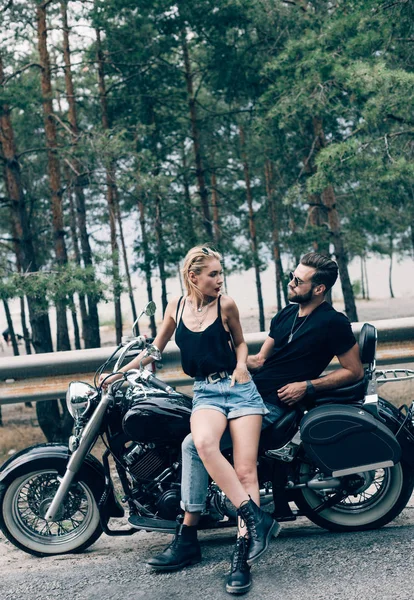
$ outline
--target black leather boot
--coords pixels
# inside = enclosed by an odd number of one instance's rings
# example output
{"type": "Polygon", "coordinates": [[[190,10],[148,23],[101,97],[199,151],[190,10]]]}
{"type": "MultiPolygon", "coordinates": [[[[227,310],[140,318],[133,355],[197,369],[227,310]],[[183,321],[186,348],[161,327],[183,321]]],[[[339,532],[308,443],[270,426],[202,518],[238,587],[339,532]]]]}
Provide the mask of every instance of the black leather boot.
{"type": "Polygon", "coordinates": [[[277,537],[280,532],[281,528],[280,524],[273,519],[271,515],[263,511],[251,499],[242,503],[237,511],[239,517],[245,522],[248,532],[250,540],[249,549],[247,559],[247,564],[250,564],[257,559],[267,550],[271,536],[277,537]]]}
{"type": "Polygon", "coordinates": [[[167,571],[178,570],[187,566],[201,562],[201,552],[199,543],[197,537],[197,527],[193,526],[187,526],[183,524],[177,524],[176,532],[169,546],[161,553],[150,559],[147,564],[157,570],[163,570],[167,571]]]}
{"type": "Polygon", "coordinates": [[[235,547],[232,558],[231,569],[226,585],[226,592],[233,594],[244,594],[250,589],[251,585],[250,567],[246,562],[249,544],[249,538],[241,536],[237,538],[235,547]]]}

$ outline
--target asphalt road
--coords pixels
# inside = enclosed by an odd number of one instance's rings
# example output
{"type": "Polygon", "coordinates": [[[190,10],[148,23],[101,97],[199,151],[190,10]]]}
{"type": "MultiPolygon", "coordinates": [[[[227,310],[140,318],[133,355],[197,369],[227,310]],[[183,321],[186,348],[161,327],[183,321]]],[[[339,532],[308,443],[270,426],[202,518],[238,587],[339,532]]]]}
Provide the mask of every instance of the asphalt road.
{"type": "MultiPolygon", "coordinates": [[[[164,547],[170,538],[166,535],[140,532],[128,538],[110,538],[104,535],[86,552],[80,555],[68,555],[37,559],[18,550],[0,536],[0,600],[202,600],[231,598],[224,589],[234,535],[233,529],[200,533],[203,555],[202,563],[175,573],[155,573],[146,566],[146,560],[164,547]]],[[[285,524],[279,538],[273,541],[269,550],[252,568],[254,583],[247,599],[282,600],[412,600],[414,596],[414,507],[412,502],[392,524],[380,530],[348,534],[334,534],[321,529],[302,517],[293,523],[285,524]]]]}

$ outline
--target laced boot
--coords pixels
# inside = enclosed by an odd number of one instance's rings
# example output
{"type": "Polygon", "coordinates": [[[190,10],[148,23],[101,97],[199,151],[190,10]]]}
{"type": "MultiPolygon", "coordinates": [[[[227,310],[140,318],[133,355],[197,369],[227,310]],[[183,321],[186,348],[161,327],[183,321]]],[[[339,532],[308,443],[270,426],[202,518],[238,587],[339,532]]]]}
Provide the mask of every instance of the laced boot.
{"type": "Polygon", "coordinates": [[[199,543],[197,537],[197,526],[188,526],[177,522],[176,532],[171,542],[164,551],[150,559],[147,564],[154,569],[169,571],[178,570],[190,565],[201,562],[201,552],[199,543]]]}
{"type": "Polygon", "coordinates": [[[251,499],[242,503],[237,511],[239,517],[245,522],[250,541],[247,559],[247,564],[249,565],[263,554],[267,550],[271,536],[277,537],[281,530],[280,524],[273,519],[271,515],[263,511],[251,499]]]}
{"type": "Polygon", "coordinates": [[[244,594],[250,589],[251,585],[250,567],[246,562],[249,544],[249,538],[246,536],[237,537],[236,543],[232,557],[231,570],[226,585],[226,591],[231,594],[244,594]]]}

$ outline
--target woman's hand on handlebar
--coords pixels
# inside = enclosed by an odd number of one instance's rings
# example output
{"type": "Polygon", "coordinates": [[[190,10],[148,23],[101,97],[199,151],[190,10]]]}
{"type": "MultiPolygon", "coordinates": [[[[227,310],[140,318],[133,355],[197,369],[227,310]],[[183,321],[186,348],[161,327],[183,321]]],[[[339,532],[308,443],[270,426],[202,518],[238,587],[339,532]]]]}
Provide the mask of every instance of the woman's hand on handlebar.
{"type": "Polygon", "coordinates": [[[107,389],[109,385],[122,378],[124,376],[120,373],[116,373],[113,375],[108,374],[110,373],[102,373],[99,378],[99,382],[98,382],[101,387],[106,390],[107,389]]]}

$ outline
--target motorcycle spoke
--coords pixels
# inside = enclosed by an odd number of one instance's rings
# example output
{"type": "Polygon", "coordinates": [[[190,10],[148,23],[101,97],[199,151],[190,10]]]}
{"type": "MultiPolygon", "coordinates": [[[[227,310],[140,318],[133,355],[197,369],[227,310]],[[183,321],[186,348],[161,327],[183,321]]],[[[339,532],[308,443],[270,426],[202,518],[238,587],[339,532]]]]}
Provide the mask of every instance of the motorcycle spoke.
{"type": "Polygon", "coordinates": [[[65,528],[62,522],[58,522],[56,523],[57,527],[58,531],[57,530],[57,535],[65,534],[69,532],[71,530],[65,529],[65,528]]]}
{"type": "Polygon", "coordinates": [[[36,536],[53,539],[72,535],[75,530],[79,530],[88,519],[88,502],[83,489],[79,484],[74,485],[70,490],[62,509],[62,518],[51,523],[45,521],[44,514],[51,499],[55,494],[59,484],[54,473],[48,473],[35,476],[26,481],[19,491],[16,501],[16,516],[22,526],[36,536]]]}
{"type": "Polygon", "coordinates": [[[72,517],[70,520],[72,524],[74,529],[75,529],[81,525],[82,521],[79,521],[75,519],[72,517]]]}
{"type": "MultiPolygon", "coordinates": [[[[362,474],[365,481],[360,488],[355,490],[355,492],[350,491],[348,496],[345,497],[332,506],[332,510],[342,512],[357,513],[369,510],[379,502],[387,492],[389,484],[389,472],[382,469],[374,473],[370,472],[362,474]]],[[[316,493],[322,501],[327,502],[332,497],[332,493],[321,491],[316,493]]]]}

